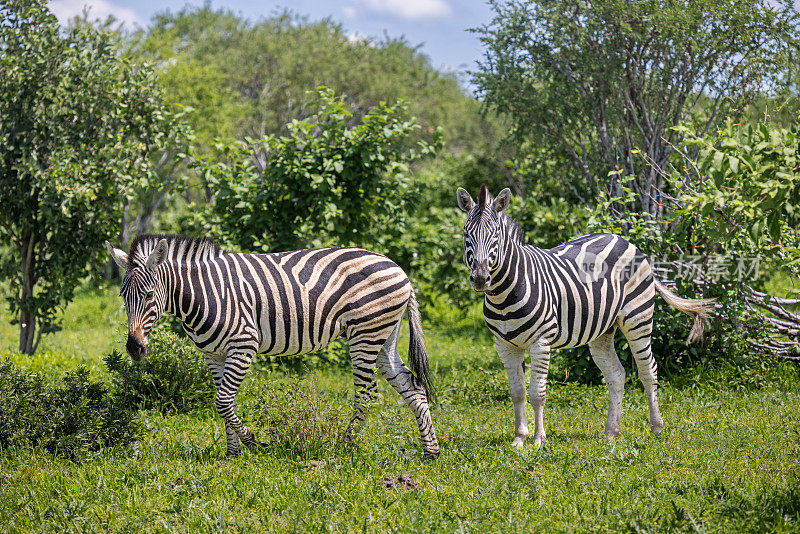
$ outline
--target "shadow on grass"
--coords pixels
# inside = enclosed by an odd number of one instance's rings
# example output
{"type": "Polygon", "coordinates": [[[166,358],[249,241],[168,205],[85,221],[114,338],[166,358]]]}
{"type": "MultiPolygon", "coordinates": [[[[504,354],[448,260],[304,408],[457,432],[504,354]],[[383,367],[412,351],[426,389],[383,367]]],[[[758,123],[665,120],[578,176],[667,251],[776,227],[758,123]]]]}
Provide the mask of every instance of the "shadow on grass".
{"type": "Polygon", "coordinates": [[[762,493],[745,494],[729,482],[727,485],[718,479],[697,488],[701,492],[711,497],[715,505],[694,515],[681,506],[672,501],[668,510],[660,515],[652,522],[639,518],[627,521],[621,531],[641,533],[646,532],[706,532],[713,526],[726,525],[725,529],[734,532],[755,532],[796,531],[800,525],[800,488],[796,487],[800,479],[796,475],[785,487],[773,489],[762,493]]]}
{"type": "Polygon", "coordinates": [[[747,496],[735,493],[722,501],[720,515],[745,525],[753,532],[770,532],[775,531],[777,527],[793,526],[795,528],[800,528],[800,488],[796,487],[799,481],[796,477],[788,488],[783,488],[764,494],[753,496],[747,496]]]}

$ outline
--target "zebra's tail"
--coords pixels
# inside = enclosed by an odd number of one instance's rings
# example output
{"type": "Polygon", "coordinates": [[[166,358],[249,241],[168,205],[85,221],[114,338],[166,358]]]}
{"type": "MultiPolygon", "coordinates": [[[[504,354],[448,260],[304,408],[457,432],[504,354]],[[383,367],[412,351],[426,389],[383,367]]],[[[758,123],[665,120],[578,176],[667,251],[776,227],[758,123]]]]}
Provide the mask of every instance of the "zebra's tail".
{"type": "Polygon", "coordinates": [[[416,387],[422,387],[425,391],[429,401],[434,401],[435,393],[431,379],[428,363],[428,356],[425,347],[418,305],[413,289],[412,289],[407,308],[410,330],[409,355],[411,369],[414,376],[414,382],[416,387]]]}
{"type": "Polygon", "coordinates": [[[674,294],[658,281],[654,280],[656,290],[669,305],[685,313],[693,318],[693,325],[687,339],[687,343],[699,342],[703,339],[704,328],[709,325],[709,319],[714,308],[715,299],[711,298],[695,299],[685,299],[674,294]]]}

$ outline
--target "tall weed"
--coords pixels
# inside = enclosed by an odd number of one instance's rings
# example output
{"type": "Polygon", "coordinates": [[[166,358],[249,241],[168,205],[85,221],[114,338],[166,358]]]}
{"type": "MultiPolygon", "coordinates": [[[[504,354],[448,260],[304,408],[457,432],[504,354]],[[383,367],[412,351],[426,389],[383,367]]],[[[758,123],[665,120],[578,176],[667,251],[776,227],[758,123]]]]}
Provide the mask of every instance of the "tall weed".
{"type": "Polygon", "coordinates": [[[292,378],[288,384],[266,384],[253,395],[249,408],[255,411],[255,417],[250,417],[260,431],[256,433],[265,440],[267,448],[280,455],[286,455],[298,460],[308,460],[326,458],[337,454],[344,441],[345,434],[353,408],[343,399],[322,392],[312,374],[297,378],[292,378]]]}

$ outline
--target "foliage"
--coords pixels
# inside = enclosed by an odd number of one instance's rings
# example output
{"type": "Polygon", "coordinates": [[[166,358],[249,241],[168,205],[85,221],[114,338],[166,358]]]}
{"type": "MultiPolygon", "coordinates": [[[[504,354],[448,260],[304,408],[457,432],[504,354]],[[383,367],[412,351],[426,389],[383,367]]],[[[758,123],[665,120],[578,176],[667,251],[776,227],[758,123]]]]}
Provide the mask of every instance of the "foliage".
{"type": "Polygon", "coordinates": [[[358,125],[348,126],[352,114],[340,99],[335,98],[332,91],[321,87],[306,106],[311,114],[303,120],[292,122],[288,136],[268,136],[260,140],[250,140],[218,145],[219,159],[199,157],[194,166],[214,191],[214,201],[200,216],[205,230],[225,245],[248,251],[278,251],[331,244],[369,245],[380,250],[381,243],[402,230],[405,212],[408,208],[413,192],[409,163],[435,151],[442,145],[438,135],[433,145],[420,141],[417,148],[406,147],[410,133],[416,128],[413,119],[408,119],[403,104],[389,106],[382,104],[368,111],[358,125]]]}
{"type": "MultiPolygon", "coordinates": [[[[590,230],[622,234],[648,255],[657,277],[674,281],[680,295],[690,298],[698,296],[717,298],[719,306],[703,346],[686,345],[682,342],[687,326],[687,318],[657,298],[654,322],[653,350],[662,376],[682,381],[696,375],[698,367],[708,370],[723,367],[733,371],[727,378],[732,386],[753,387],[776,362],[763,360],[752,346],[771,336],[768,320],[748,306],[748,286],[762,287],[766,273],[788,271],[796,273],[800,247],[795,220],[800,191],[799,142],[795,126],[785,129],[763,124],[740,126],[729,123],[720,131],[704,136],[686,126],[682,126],[686,140],[680,150],[684,155],[697,148],[698,157],[672,167],[665,179],[684,191],[680,197],[672,200],[670,216],[658,224],[647,216],[619,213],[617,206],[626,204],[635,193],[628,185],[630,178],[620,177],[622,197],[602,196],[590,219],[590,230]]],[[[600,373],[592,366],[588,349],[581,348],[558,370],[580,381],[599,383],[600,373]]],[[[627,343],[618,335],[617,346],[630,376],[636,369],[627,357],[627,343]]]]}
{"type": "Polygon", "coordinates": [[[247,137],[260,138],[266,135],[286,135],[288,125],[307,116],[308,110],[303,107],[307,92],[323,85],[330,87],[353,113],[348,126],[358,123],[367,112],[381,103],[407,99],[412,116],[418,116],[421,127],[414,135],[431,142],[438,125],[446,128],[448,145],[457,150],[475,146],[498,135],[491,120],[480,115],[478,102],[463,92],[454,76],[435,70],[418,48],[401,39],[376,39],[348,34],[342,26],[328,19],[315,22],[286,10],[257,21],[247,20],[239,14],[224,9],[216,10],[207,5],[202,7],[186,7],[176,12],[165,11],[155,16],[149,28],[138,36],[133,46],[135,54],[162,65],[161,79],[172,102],[194,108],[192,120],[201,148],[210,149],[217,137],[226,142],[247,137]]]}
{"type": "Polygon", "coordinates": [[[116,232],[124,198],[134,186],[147,183],[151,176],[151,152],[169,143],[174,119],[164,105],[152,69],[133,66],[118,55],[113,35],[79,24],[64,33],[43,0],[6,3],[0,9],[4,22],[0,27],[0,67],[4,82],[0,88],[0,202],[0,237],[12,246],[2,249],[0,273],[12,281],[13,295],[7,300],[20,325],[20,351],[33,353],[41,335],[57,330],[56,310],[71,299],[74,291],[104,241],[116,232]]]}
{"type": "MultiPolygon", "coordinates": [[[[734,239],[736,246],[749,254],[774,254],[773,246],[782,243],[800,244],[798,230],[800,202],[800,126],[796,123],[788,128],[769,127],[765,124],[739,126],[730,121],[718,133],[710,138],[702,137],[685,127],[680,128],[686,133],[686,145],[699,147],[698,156],[689,172],[695,173],[697,178],[682,199],[685,203],[683,228],[696,234],[700,228],[698,248],[725,250],[734,239]]],[[[793,256],[800,258],[800,249],[795,248],[793,256]]]]}
{"type": "Polygon", "coordinates": [[[23,447],[34,447],[75,460],[80,460],[105,446],[126,445],[138,439],[142,433],[142,427],[134,412],[124,402],[110,394],[104,384],[88,380],[88,371],[84,368],[64,375],[61,385],[51,385],[43,374],[29,372],[12,364],[10,360],[5,359],[0,362],[0,397],[4,398],[0,406],[0,449],[17,449],[23,447]]]}
{"type": "Polygon", "coordinates": [[[105,356],[104,360],[107,368],[112,377],[112,390],[114,395],[127,406],[138,409],[155,410],[165,414],[183,413],[194,410],[210,407],[213,402],[215,391],[213,378],[204,359],[188,340],[157,326],[150,334],[146,359],[137,363],[132,362],[128,357],[115,350],[105,356]]]}
{"type": "Polygon", "coordinates": [[[620,176],[633,177],[628,186],[636,193],[628,209],[660,218],[667,189],[663,174],[683,137],[683,131],[671,128],[687,120],[697,132],[711,131],[729,117],[739,115],[756,96],[771,95],[792,82],[797,63],[793,56],[800,34],[800,15],[791,2],[724,0],[701,2],[603,0],[599,1],[493,0],[494,20],[476,30],[485,46],[485,59],[473,79],[486,103],[493,109],[510,116],[515,124],[515,136],[521,145],[532,143],[546,160],[570,164],[561,168],[571,195],[592,200],[603,190],[621,196],[620,176]],[[619,169],[623,174],[608,174],[619,169]]]}
{"type": "Polygon", "coordinates": [[[254,359],[254,364],[260,367],[273,370],[280,369],[287,371],[301,372],[312,369],[331,368],[350,369],[352,364],[347,341],[344,337],[339,337],[320,350],[300,356],[271,356],[259,353],[254,359]]]}

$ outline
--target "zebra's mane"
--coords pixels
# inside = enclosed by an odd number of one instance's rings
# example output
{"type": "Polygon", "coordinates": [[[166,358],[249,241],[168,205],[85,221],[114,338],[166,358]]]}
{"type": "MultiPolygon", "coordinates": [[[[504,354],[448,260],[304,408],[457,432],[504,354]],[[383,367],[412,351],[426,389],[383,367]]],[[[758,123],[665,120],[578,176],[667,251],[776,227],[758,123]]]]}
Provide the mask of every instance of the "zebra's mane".
{"type": "Polygon", "coordinates": [[[224,253],[220,247],[210,238],[194,238],[178,235],[142,234],[134,239],[130,247],[129,259],[132,263],[144,265],[161,239],[166,239],[168,244],[168,256],[171,260],[179,262],[186,260],[201,260],[218,257],[224,253]]]}
{"type": "MultiPolygon", "coordinates": [[[[510,240],[518,244],[523,245],[527,244],[524,233],[519,222],[509,216],[504,211],[499,214],[500,224],[504,227],[510,240]]],[[[495,197],[491,194],[485,184],[482,184],[479,193],[478,202],[476,203],[477,209],[475,216],[481,217],[481,212],[486,209],[493,201],[495,197]]]]}
{"type": "Polygon", "coordinates": [[[501,224],[503,224],[510,240],[521,245],[527,245],[525,234],[521,227],[520,223],[503,212],[500,215],[501,224]]]}

